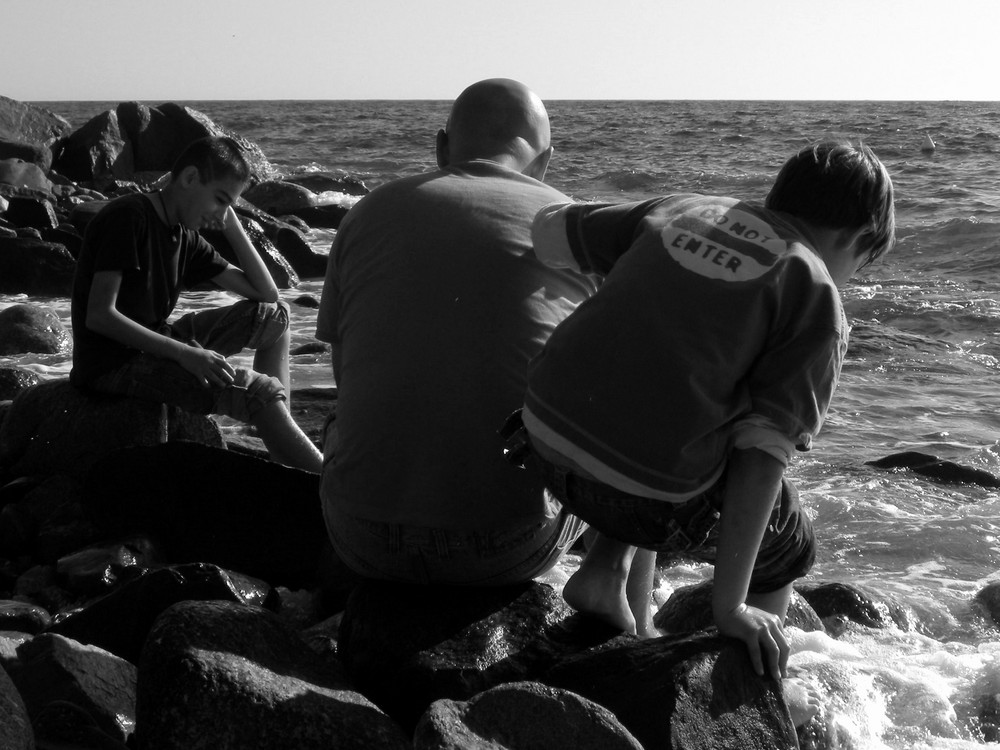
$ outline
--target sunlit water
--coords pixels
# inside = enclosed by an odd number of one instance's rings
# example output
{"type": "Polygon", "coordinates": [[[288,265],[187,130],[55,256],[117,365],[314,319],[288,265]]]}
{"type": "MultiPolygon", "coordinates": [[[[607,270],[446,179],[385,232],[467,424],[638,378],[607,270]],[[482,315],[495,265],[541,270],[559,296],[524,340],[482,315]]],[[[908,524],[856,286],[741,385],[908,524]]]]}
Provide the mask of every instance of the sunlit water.
{"type": "MultiPolygon", "coordinates": [[[[554,102],[549,105],[556,153],[547,180],[579,200],[634,200],[675,191],[702,191],[761,199],[784,159],[804,144],[830,135],[865,140],[885,161],[896,183],[899,244],[890,256],[844,291],[845,304],[853,327],[851,347],[831,413],[813,451],[797,458],[791,472],[818,530],[822,550],[810,579],[861,583],[894,596],[919,617],[921,632],[851,630],[839,639],[794,631],[793,669],[815,683],[826,697],[826,718],[854,748],[973,748],[983,744],[976,723],[980,696],[1000,692],[1000,632],[971,609],[970,600],[985,583],[999,578],[998,492],[975,486],[941,485],[909,472],[887,473],[864,463],[901,450],[920,450],[1000,474],[1000,189],[1000,103],[554,102]],[[919,151],[926,133],[939,147],[932,155],[919,151]]],[[[448,115],[446,102],[194,102],[190,105],[259,144],[281,173],[338,169],[361,177],[371,186],[433,167],[433,135],[448,115]]],[[[329,355],[303,355],[293,359],[293,387],[331,386],[329,355]]],[[[68,374],[68,358],[29,355],[0,359],[0,364],[20,364],[48,378],[68,374]]],[[[664,571],[661,601],[677,586],[704,580],[710,569],[679,564],[664,571]]],[[[313,341],[316,310],[293,305],[293,346],[313,341]]],[[[46,106],[78,125],[107,107],[102,103],[53,103],[46,106]]],[[[183,298],[181,311],[226,302],[224,293],[199,293],[183,298]]],[[[309,279],[282,297],[320,296],[321,281],[309,279]]],[[[69,325],[68,299],[42,300],[69,325]]],[[[309,241],[326,253],[334,233],[314,230],[309,241]]],[[[0,308],[25,300],[0,296],[0,308]]]]}

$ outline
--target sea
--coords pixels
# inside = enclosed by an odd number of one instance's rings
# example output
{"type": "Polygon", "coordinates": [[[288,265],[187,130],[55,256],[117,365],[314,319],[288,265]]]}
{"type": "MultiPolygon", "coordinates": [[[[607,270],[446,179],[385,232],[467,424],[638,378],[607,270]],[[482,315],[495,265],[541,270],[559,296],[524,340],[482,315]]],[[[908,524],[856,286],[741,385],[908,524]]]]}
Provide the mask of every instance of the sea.
{"type": "MultiPolygon", "coordinates": [[[[800,101],[548,101],[555,151],[546,181],[580,201],[632,201],[677,192],[713,193],[762,200],[782,163],[796,150],[819,139],[840,138],[866,142],[886,164],[895,185],[898,243],[891,253],[842,290],[853,333],[841,381],[823,430],[811,451],[797,457],[789,471],[816,526],[821,550],[808,580],[856,584],[892,597],[921,624],[912,630],[851,628],[838,638],[788,629],[793,648],[789,669],[822,696],[824,721],[837,737],[831,746],[863,750],[979,747],[986,743],[979,718],[984,698],[1000,693],[1000,629],[973,604],[976,593],[1000,577],[1000,492],[974,483],[948,484],[907,470],[885,471],[866,463],[901,451],[919,451],[1000,476],[1000,102],[800,101]]],[[[434,135],[447,122],[448,101],[185,101],[217,123],[256,142],[283,176],[319,171],[352,174],[372,188],[391,180],[434,168],[434,135]]],[[[293,358],[293,388],[333,386],[328,353],[293,358]]],[[[661,602],[677,587],[707,579],[709,567],[675,563],[663,568],[656,596],[661,602]]],[[[67,356],[0,357],[0,364],[25,366],[45,378],[67,375],[71,364],[67,356]]],[[[79,126],[118,102],[36,102],[79,126]]],[[[293,347],[314,341],[315,309],[293,304],[293,347]]],[[[222,303],[225,293],[204,292],[183,297],[181,311],[222,303]]],[[[313,279],[282,293],[289,300],[321,293],[322,281],[313,279]]],[[[308,238],[317,251],[327,253],[335,232],[314,229],[308,238]]],[[[68,299],[35,299],[58,314],[69,327],[68,299]]],[[[0,309],[26,299],[0,295],[0,309]]],[[[571,559],[555,575],[572,573],[571,559]]]]}

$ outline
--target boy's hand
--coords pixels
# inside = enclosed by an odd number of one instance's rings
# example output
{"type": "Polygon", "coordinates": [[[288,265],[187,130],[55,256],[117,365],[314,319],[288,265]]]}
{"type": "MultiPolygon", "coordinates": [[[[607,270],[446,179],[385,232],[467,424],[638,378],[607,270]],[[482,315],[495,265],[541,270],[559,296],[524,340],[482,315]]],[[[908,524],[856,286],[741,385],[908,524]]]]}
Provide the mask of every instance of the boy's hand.
{"type": "Polygon", "coordinates": [[[222,355],[217,352],[190,345],[185,347],[178,362],[186,370],[194,375],[204,387],[218,386],[223,387],[230,385],[234,380],[235,370],[222,355]]]}
{"type": "Polygon", "coordinates": [[[716,620],[720,633],[742,640],[747,646],[753,667],[758,675],[765,676],[765,666],[774,679],[779,680],[787,675],[786,668],[789,652],[789,646],[784,634],[780,619],[774,614],[758,608],[749,606],[744,603],[716,620]]]}

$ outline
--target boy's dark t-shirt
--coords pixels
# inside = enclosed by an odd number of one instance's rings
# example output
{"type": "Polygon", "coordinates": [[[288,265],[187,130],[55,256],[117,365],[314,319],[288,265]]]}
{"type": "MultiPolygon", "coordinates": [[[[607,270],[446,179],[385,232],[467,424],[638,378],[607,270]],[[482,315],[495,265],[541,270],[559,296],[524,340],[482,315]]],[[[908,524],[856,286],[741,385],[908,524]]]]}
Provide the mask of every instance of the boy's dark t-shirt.
{"type": "Polygon", "coordinates": [[[121,271],[123,276],[115,308],[125,316],[151,330],[161,331],[175,306],[181,290],[211,280],[229,265],[199,233],[181,226],[169,227],[159,218],[148,196],[136,194],[114,200],[98,213],[88,226],[76,269],[71,305],[71,313],[74,345],[71,381],[77,385],[85,385],[98,376],[118,368],[136,354],[137,350],[86,328],[86,315],[94,274],[103,271],[121,271]]]}

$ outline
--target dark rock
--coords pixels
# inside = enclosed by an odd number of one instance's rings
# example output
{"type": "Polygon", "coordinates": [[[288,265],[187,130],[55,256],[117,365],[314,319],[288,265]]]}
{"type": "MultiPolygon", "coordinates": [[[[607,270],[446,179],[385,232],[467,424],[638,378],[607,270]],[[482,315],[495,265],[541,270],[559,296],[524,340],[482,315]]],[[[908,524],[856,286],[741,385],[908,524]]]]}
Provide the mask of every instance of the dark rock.
{"type": "Polygon", "coordinates": [[[341,192],[349,195],[360,196],[367,195],[370,191],[361,179],[356,176],[342,173],[338,174],[327,172],[309,172],[286,177],[284,181],[306,187],[315,193],[332,192],[341,192]]]}
{"type": "Polygon", "coordinates": [[[319,278],[325,276],[328,260],[328,255],[316,251],[310,246],[302,232],[288,224],[282,222],[278,227],[272,239],[276,247],[282,255],[290,264],[300,278],[319,278]]]}
{"type": "Polygon", "coordinates": [[[81,235],[85,233],[86,228],[89,223],[104,207],[110,201],[97,199],[80,203],[73,208],[70,214],[70,221],[75,228],[81,235]]]}
{"type": "Polygon", "coordinates": [[[71,130],[72,126],[64,118],[36,105],[20,102],[0,95],[0,138],[18,142],[51,145],[58,138],[71,130]]]}
{"type": "Polygon", "coordinates": [[[34,750],[35,746],[33,729],[27,709],[19,692],[4,669],[0,669],[0,748],[7,750],[34,750]]]}
{"type": "Polygon", "coordinates": [[[24,602],[8,600],[1,600],[0,605],[0,631],[17,631],[30,634],[40,633],[51,625],[52,619],[48,612],[43,608],[24,602]]]}
{"type": "Polygon", "coordinates": [[[973,484],[989,488],[1000,488],[1000,477],[982,469],[961,465],[951,461],[942,459],[936,456],[915,451],[907,451],[888,456],[878,460],[866,462],[866,464],[884,469],[910,469],[919,474],[947,483],[958,483],[973,484]]]}
{"type": "Polygon", "coordinates": [[[52,230],[59,224],[52,203],[48,200],[29,197],[10,197],[8,201],[8,208],[5,214],[6,220],[16,227],[31,227],[41,230],[52,230]]]}
{"type": "Polygon", "coordinates": [[[466,702],[443,700],[436,701],[418,723],[414,737],[414,750],[457,750],[461,748],[481,748],[493,750],[520,750],[524,748],[544,748],[548,750],[642,750],[642,746],[620,723],[610,711],[576,694],[534,682],[522,682],[502,685],[479,694],[466,702]]]}
{"type": "Polygon", "coordinates": [[[317,196],[313,191],[300,185],[280,180],[267,180],[259,183],[249,188],[242,194],[243,198],[258,208],[274,216],[285,214],[293,214],[297,209],[313,207],[317,205],[317,196]]]}
{"type": "Polygon", "coordinates": [[[410,732],[429,705],[439,699],[465,700],[500,683],[536,679],[560,659],[617,636],[619,631],[573,613],[551,586],[535,583],[499,588],[415,586],[365,581],[352,592],[340,627],[339,654],[358,687],[410,732]]]}
{"type": "Polygon", "coordinates": [[[25,294],[38,297],[70,297],[76,261],[63,245],[34,238],[19,236],[15,238],[0,237],[0,294],[25,294]]]}
{"type": "Polygon", "coordinates": [[[328,352],[330,348],[327,344],[320,342],[311,342],[294,348],[289,351],[290,356],[310,355],[319,354],[324,354],[328,352]]]}
{"type": "Polygon", "coordinates": [[[645,640],[618,641],[562,662],[547,675],[546,683],[573,691],[609,709],[645,748],[673,748],[677,750],[717,750],[721,748],[760,750],[767,748],[798,748],[796,734],[781,692],[781,682],[761,679],[754,671],[743,643],[706,634],[680,638],[668,637],[645,640]]]}
{"type": "Polygon", "coordinates": [[[32,191],[36,191],[39,197],[49,194],[52,188],[52,183],[46,176],[45,171],[32,161],[23,160],[18,158],[2,158],[0,162],[0,183],[18,188],[26,188],[32,191]]]}
{"type": "Polygon", "coordinates": [[[328,543],[320,506],[318,475],[222,449],[185,442],[121,450],[95,465],[86,481],[88,504],[110,528],[126,533],[142,530],[159,541],[168,559],[178,562],[209,562],[277,584],[300,588],[315,584],[319,562],[328,543]]]}
{"type": "Polygon", "coordinates": [[[70,335],[56,314],[40,306],[31,304],[17,304],[0,311],[0,357],[31,352],[36,353],[55,354],[68,352],[71,345],[70,335]]]}
{"type": "Polygon", "coordinates": [[[990,620],[994,626],[1000,625],[1000,581],[994,581],[987,584],[977,592],[973,600],[973,607],[990,620]]]}
{"type": "Polygon", "coordinates": [[[214,602],[181,602],[160,616],[143,650],[140,664],[137,713],[138,724],[137,741],[146,750],[183,748],[193,750],[228,747],[308,748],[406,749],[412,746],[403,732],[363,696],[352,689],[336,660],[323,659],[273,614],[257,608],[214,602]]]}
{"type": "Polygon", "coordinates": [[[90,521],[81,504],[82,494],[79,481],[67,475],[54,475],[41,480],[36,487],[31,488],[16,505],[6,505],[0,513],[0,539],[10,554],[24,554],[46,563],[55,562],[58,557],[93,541],[97,535],[97,530],[90,521]]]}
{"type": "Polygon", "coordinates": [[[59,172],[72,180],[80,182],[127,179],[135,170],[131,143],[121,131],[116,110],[108,110],[97,115],[61,142],[61,149],[54,163],[59,172]]]}
{"type": "Polygon", "coordinates": [[[53,154],[49,147],[36,144],[30,144],[15,142],[0,137],[0,160],[16,160],[31,164],[43,172],[48,171],[51,166],[53,154]]]}
{"type": "Polygon", "coordinates": [[[318,309],[320,306],[320,300],[312,295],[302,295],[293,300],[293,304],[295,304],[304,307],[318,309]]]}
{"type": "Polygon", "coordinates": [[[78,259],[82,246],[83,237],[74,229],[73,225],[69,224],[51,229],[41,231],[43,241],[55,243],[63,245],[74,259],[78,259]]]}
{"type": "Polygon", "coordinates": [[[75,594],[92,597],[105,594],[124,582],[138,577],[150,567],[164,562],[155,545],[150,539],[142,536],[135,536],[119,542],[93,545],[73,552],[58,559],[56,565],[57,579],[64,588],[75,594]]]}
{"type": "Polygon", "coordinates": [[[57,700],[48,704],[35,715],[32,722],[40,750],[47,748],[57,749],[70,748],[74,750],[128,750],[128,745],[101,730],[93,716],[82,708],[71,702],[57,700]]]}
{"type": "MultiPolygon", "coordinates": [[[[278,288],[287,289],[298,286],[299,278],[290,264],[282,255],[271,241],[265,234],[261,226],[254,219],[240,218],[248,237],[255,247],[278,288]]],[[[201,233],[226,260],[239,267],[237,256],[222,231],[216,230],[202,230],[201,233]]]]}
{"type": "Polygon", "coordinates": [[[797,582],[794,587],[809,603],[818,615],[824,619],[836,615],[844,615],[854,622],[870,628],[885,628],[894,626],[904,631],[912,631],[921,629],[914,614],[889,596],[856,584],[837,582],[797,582]]]}
{"type": "Polygon", "coordinates": [[[262,596],[261,583],[254,584],[247,578],[212,565],[197,563],[185,565],[176,565],[149,571],[80,609],[57,619],[48,630],[87,644],[97,646],[133,663],[138,663],[143,644],[157,617],[176,602],[193,600],[216,600],[234,602],[244,605],[259,604],[274,608],[277,599],[270,589],[262,596]]]}
{"type": "MultiPolygon", "coordinates": [[[[706,581],[701,583],[678,588],[653,617],[654,626],[672,635],[687,634],[714,627],[711,603],[712,591],[712,581],[706,581]]],[[[806,632],[825,630],[822,620],[802,596],[793,591],[784,625],[798,628],[806,632]]]]}
{"type": "Polygon", "coordinates": [[[979,696],[979,720],[984,742],[989,743],[1000,742],[1000,693],[979,696]]]}
{"type": "Polygon", "coordinates": [[[19,367],[7,366],[0,366],[0,401],[11,400],[19,393],[29,387],[41,382],[39,376],[33,372],[19,367]]]}
{"type": "Polygon", "coordinates": [[[94,462],[121,448],[136,445],[153,445],[173,440],[193,440],[220,448],[223,443],[217,424],[208,417],[189,413],[157,403],[135,399],[84,394],[69,384],[68,378],[44,382],[24,390],[14,399],[7,417],[0,425],[0,467],[7,466],[13,476],[63,474],[83,476],[94,462]]]}
{"type": "Polygon", "coordinates": [[[13,677],[30,715],[35,715],[51,703],[57,701],[66,701],[86,710],[104,732],[124,742],[134,730],[135,723],[136,667],[126,661],[101,649],[83,644],[56,634],[44,633],[21,645],[18,649],[21,666],[13,677]]]}
{"type": "Polygon", "coordinates": [[[326,204],[297,209],[291,214],[305,220],[310,227],[315,227],[335,229],[339,227],[343,219],[349,211],[349,207],[338,204],[326,204]]]}

